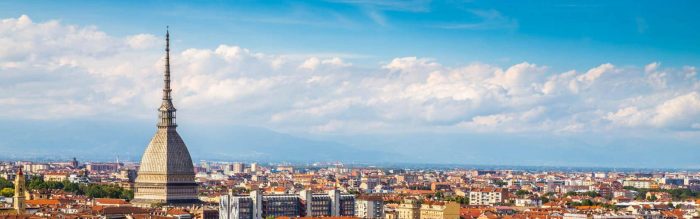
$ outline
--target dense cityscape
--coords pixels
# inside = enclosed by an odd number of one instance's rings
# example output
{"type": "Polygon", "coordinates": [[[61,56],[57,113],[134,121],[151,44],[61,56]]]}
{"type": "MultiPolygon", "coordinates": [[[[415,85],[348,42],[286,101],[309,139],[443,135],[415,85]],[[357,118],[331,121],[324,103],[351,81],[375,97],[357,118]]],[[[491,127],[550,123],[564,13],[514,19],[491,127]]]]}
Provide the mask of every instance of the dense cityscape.
{"type": "Polygon", "coordinates": [[[348,167],[340,163],[318,163],[302,165],[202,161],[195,166],[198,199],[202,202],[196,206],[164,206],[139,207],[131,202],[139,164],[122,162],[82,162],[74,160],[62,162],[35,162],[19,161],[2,163],[0,181],[4,218],[21,209],[28,218],[233,218],[241,219],[315,217],[348,218],[434,219],[445,218],[699,218],[700,202],[700,171],[656,172],[599,172],[451,169],[407,169],[364,166],[348,167]],[[25,185],[17,185],[19,175],[26,179],[25,185]],[[24,206],[13,205],[21,198],[24,206]]]}

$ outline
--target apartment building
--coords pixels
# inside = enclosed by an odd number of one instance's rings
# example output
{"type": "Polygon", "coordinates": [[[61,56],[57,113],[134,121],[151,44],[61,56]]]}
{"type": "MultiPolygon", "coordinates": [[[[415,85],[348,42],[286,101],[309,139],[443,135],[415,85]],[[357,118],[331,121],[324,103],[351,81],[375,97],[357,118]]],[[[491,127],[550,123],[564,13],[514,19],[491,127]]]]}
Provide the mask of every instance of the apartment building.
{"type": "Polygon", "coordinates": [[[470,205],[493,205],[497,203],[502,203],[506,195],[506,189],[500,188],[486,187],[488,188],[481,188],[470,190],[469,195],[470,205]]]}
{"type": "Polygon", "coordinates": [[[381,196],[360,196],[356,198],[355,207],[355,216],[361,218],[371,219],[375,219],[384,218],[384,211],[383,207],[384,205],[383,200],[381,196]]]}
{"type": "Polygon", "coordinates": [[[628,186],[637,188],[648,189],[656,189],[659,187],[657,182],[652,180],[626,180],[623,182],[623,186],[628,186]]]}
{"type": "Polygon", "coordinates": [[[420,203],[418,200],[409,198],[410,199],[404,199],[404,200],[396,209],[397,215],[398,215],[397,219],[420,219],[420,203]]]}
{"type": "Polygon", "coordinates": [[[247,196],[238,196],[230,194],[221,196],[219,205],[220,219],[260,219],[270,217],[301,217],[308,216],[317,217],[340,216],[355,216],[355,199],[354,195],[348,194],[342,194],[337,190],[332,190],[325,194],[313,194],[311,191],[305,190],[296,195],[292,194],[282,195],[264,195],[259,191],[253,191],[247,196]]]}
{"type": "Polygon", "coordinates": [[[421,205],[420,212],[420,219],[460,219],[460,204],[453,202],[436,202],[434,203],[425,203],[421,205]]]}

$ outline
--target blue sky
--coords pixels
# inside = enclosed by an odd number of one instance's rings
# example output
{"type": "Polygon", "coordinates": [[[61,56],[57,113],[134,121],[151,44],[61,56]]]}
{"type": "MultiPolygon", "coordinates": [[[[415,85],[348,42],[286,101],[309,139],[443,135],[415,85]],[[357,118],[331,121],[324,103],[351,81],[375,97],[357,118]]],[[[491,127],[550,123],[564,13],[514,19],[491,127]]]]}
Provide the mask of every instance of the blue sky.
{"type": "Polygon", "coordinates": [[[152,133],[124,130],[126,120],[147,130],[154,121],[160,83],[164,26],[170,25],[172,31],[174,96],[181,126],[192,133],[189,139],[195,159],[265,159],[276,151],[259,148],[302,148],[312,153],[325,145],[334,145],[324,158],[366,162],[356,154],[373,153],[377,161],[528,165],[700,167],[692,154],[671,159],[679,152],[697,149],[700,132],[700,82],[696,68],[700,63],[700,24],[696,1],[681,1],[670,4],[653,1],[388,1],[341,0],[335,1],[278,1],[274,2],[234,1],[14,1],[0,2],[0,119],[5,130],[0,147],[12,152],[9,157],[30,157],[53,153],[50,149],[59,144],[73,149],[79,157],[138,155],[152,133]],[[33,130],[42,123],[61,125],[43,128],[50,139],[37,140],[16,134],[18,130],[33,130]],[[196,131],[216,126],[224,137],[233,132],[253,133],[232,141],[196,131]],[[134,137],[130,140],[119,137],[101,145],[104,131],[134,137]],[[498,160],[492,156],[503,151],[512,151],[498,160]],[[90,131],[96,122],[103,131],[90,131]],[[17,148],[33,149],[31,154],[17,148]],[[443,149],[427,152],[424,148],[443,149]]]}
{"type": "Polygon", "coordinates": [[[395,57],[409,56],[432,57],[451,64],[467,63],[475,61],[498,64],[512,64],[524,61],[545,63],[557,69],[586,68],[592,65],[609,62],[619,65],[632,65],[656,61],[672,65],[698,64],[700,52],[698,15],[692,11],[699,5],[695,1],[684,1],[668,4],[651,1],[539,1],[535,2],[491,1],[342,1],[279,1],[274,4],[254,1],[156,1],[140,2],[122,1],[117,3],[100,1],[36,2],[29,1],[1,3],[0,13],[10,18],[25,14],[39,20],[57,19],[69,24],[94,25],[111,34],[124,36],[139,33],[160,33],[164,26],[170,24],[177,33],[182,47],[214,47],[221,43],[239,45],[267,53],[340,53],[365,58],[370,62],[395,57]]]}

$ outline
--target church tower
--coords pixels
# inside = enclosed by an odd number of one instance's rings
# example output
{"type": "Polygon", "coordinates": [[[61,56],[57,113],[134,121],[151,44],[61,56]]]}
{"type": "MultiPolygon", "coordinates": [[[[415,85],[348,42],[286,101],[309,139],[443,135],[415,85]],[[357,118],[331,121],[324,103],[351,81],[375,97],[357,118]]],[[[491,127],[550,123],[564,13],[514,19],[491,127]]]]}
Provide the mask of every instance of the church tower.
{"type": "Polygon", "coordinates": [[[18,172],[16,175],[15,181],[14,196],[13,205],[14,203],[14,208],[17,212],[18,216],[25,213],[25,202],[26,196],[25,198],[26,188],[25,179],[21,165],[18,172]]]}
{"type": "Polygon", "coordinates": [[[161,105],[159,109],[159,119],[156,132],[143,154],[135,183],[135,196],[132,202],[137,205],[144,206],[156,204],[164,204],[168,205],[179,204],[190,204],[198,202],[197,191],[197,185],[194,179],[195,177],[193,165],[189,152],[184,142],[176,130],[176,110],[172,102],[170,83],[169,31],[166,32],[164,83],[161,105]]]}

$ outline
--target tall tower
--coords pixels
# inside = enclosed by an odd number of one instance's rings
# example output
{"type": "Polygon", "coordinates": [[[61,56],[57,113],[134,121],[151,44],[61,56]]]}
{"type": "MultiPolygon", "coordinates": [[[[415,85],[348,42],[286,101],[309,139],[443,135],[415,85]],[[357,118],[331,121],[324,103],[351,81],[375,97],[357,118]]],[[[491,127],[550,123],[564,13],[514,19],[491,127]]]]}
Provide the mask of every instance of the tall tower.
{"type": "Polygon", "coordinates": [[[20,166],[19,170],[16,176],[15,183],[14,194],[14,198],[13,202],[14,204],[14,208],[17,212],[18,215],[24,214],[25,210],[25,193],[26,191],[25,178],[23,174],[22,167],[20,166]]]}
{"type": "Polygon", "coordinates": [[[172,102],[170,83],[169,42],[169,31],[166,31],[166,35],[164,83],[162,103],[159,109],[159,121],[157,125],[157,131],[143,154],[135,183],[135,196],[132,203],[143,206],[155,204],[189,204],[199,202],[197,196],[197,185],[194,179],[195,177],[193,165],[189,152],[184,142],[176,130],[176,110],[172,102]]]}

